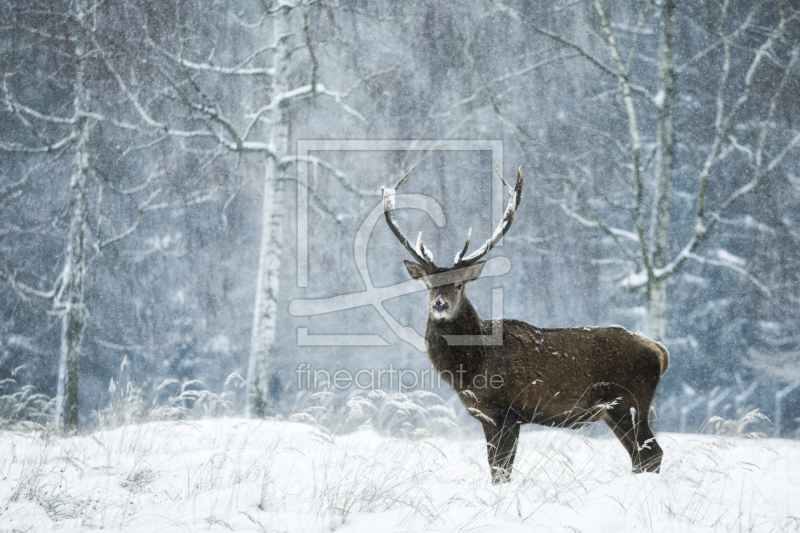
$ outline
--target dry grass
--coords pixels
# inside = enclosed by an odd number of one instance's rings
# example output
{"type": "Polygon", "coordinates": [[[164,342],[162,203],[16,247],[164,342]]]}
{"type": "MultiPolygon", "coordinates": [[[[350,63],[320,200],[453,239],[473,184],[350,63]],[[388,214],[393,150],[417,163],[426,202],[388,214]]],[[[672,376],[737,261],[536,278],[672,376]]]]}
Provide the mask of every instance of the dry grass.
{"type": "Polygon", "coordinates": [[[54,401],[43,394],[37,393],[35,387],[31,385],[21,385],[16,378],[25,367],[21,366],[12,370],[10,377],[0,381],[0,430],[32,431],[45,429],[52,416],[54,401]]]}
{"type": "MultiPolygon", "coordinates": [[[[512,483],[499,486],[490,485],[483,440],[434,394],[388,395],[377,392],[344,397],[322,393],[303,399],[291,421],[256,421],[216,416],[226,409],[225,391],[216,396],[185,386],[171,385],[176,389],[160,407],[140,392],[118,389],[116,398],[97,418],[105,425],[88,434],[65,437],[44,429],[5,429],[0,435],[0,531],[48,531],[55,528],[148,531],[452,531],[509,530],[584,531],[800,531],[800,442],[724,436],[663,434],[658,437],[666,454],[662,474],[631,475],[629,459],[615,438],[562,430],[524,430],[512,483]]],[[[746,420],[719,424],[720,428],[746,434],[746,420]]]]}

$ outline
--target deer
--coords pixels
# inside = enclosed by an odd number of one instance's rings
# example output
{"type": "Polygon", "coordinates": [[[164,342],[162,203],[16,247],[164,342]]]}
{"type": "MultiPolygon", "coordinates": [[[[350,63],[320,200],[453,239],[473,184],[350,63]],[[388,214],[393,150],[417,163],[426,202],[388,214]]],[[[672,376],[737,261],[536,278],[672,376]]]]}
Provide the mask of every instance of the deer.
{"type": "Polygon", "coordinates": [[[456,254],[452,268],[437,266],[430,250],[423,244],[421,231],[414,246],[399,227],[394,211],[396,191],[409,176],[411,169],[392,188],[382,187],[384,217],[391,231],[415,261],[403,260],[409,275],[426,287],[428,314],[425,341],[429,358],[439,375],[454,391],[469,414],[481,423],[486,438],[488,461],[493,485],[510,481],[522,424],[578,428],[602,420],[606,422],[630,456],[633,473],[659,472],[663,454],[648,423],[648,415],[660,378],[668,368],[669,354],[662,344],[618,326],[600,327],[543,328],[515,319],[482,320],[466,294],[466,286],[480,277],[485,261],[480,260],[494,248],[510,228],[521,199],[523,176],[518,166],[513,189],[495,169],[509,197],[502,219],[489,238],[479,249],[467,255],[472,232],[470,227],[464,247],[456,254]]]}

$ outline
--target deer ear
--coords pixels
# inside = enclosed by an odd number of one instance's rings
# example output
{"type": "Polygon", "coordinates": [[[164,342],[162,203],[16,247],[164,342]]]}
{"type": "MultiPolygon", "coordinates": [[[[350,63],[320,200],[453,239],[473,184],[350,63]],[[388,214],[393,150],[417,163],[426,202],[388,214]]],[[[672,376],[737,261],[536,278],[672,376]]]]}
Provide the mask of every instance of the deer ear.
{"type": "Polygon", "coordinates": [[[421,282],[423,278],[427,276],[428,272],[422,266],[417,263],[408,260],[404,260],[405,265],[409,274],[410,274],[412,278],[421,282]]]}
{"type": "Polygon", "coordinates": [[[484,261],[480,261],[470,266],[465,269],[466,270],[464,280],[464,282],[471,282],[476,280],[481,274],[486,262],[484,261]]]}

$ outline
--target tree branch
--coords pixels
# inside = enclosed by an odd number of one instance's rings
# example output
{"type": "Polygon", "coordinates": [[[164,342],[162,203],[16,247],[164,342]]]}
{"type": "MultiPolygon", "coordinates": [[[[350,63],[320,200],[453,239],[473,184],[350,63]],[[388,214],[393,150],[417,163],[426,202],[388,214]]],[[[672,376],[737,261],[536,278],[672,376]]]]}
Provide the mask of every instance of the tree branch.
{"type": "MultiPolygon", "coordinates": [[[[617,74],[610,68],[580,46],[556,34],[540,28],[524,17],[521,16],[517,11],[497,0],[493,0],[493,4],[501,11],[530,28],[533,32],[546,37],[564,46],[573,50],[605,74],[613,78],[617,78],[617,74]]],[[[647,90],[642,87],[630,85],[631,91],[639,96],[645,98],[651,105],[655,105],[653,96],[647,90]]]]}
{"type": "Polygon", "coordinates": [[[771,298],[773,293],[762,283],[745,269],[739,266],[729,262],[710,259],[690,252],[686,257],[701,264],[727,268],[746,278],[762,292],[766,297],[771,298]]]}
{"type": "Polygon", "coordinates": [[[57,292],[57,287],[55,287],[49,291],[46,292],[35,289],[26,284],[16,280],[16,273],[9,272],[3,265],[0,265],[0,281],[4,281],[10,285],[12,289],[25,299],[34,298],[41,300],[52,300],[57,292]]]}
{"type": "Polygon", "coordinates": [[[595,0],[595,6],[601,21],[602,26],[607,36],[609,49],[616,66],[617,78],[621,91],[627,114],[634,182],[636,187],[636,196],[633,210],[631,216],[638,236],[641,255],[649,279],[653,278],[653,273],[649,249],[645,236],[643,216],[644,186],[641,174],[641,140],[638,127],[635,105],[631,96],[631,88],[620,56],[619,49],[614,32],[610,25],[602,0],[595,0]]]}

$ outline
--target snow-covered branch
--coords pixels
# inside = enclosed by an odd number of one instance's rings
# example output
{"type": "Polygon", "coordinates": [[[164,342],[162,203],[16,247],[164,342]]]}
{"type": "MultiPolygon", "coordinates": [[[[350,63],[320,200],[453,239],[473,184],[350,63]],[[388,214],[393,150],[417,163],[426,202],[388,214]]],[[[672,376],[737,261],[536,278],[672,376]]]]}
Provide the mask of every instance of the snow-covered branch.
{"type": "Polygon", "coordinates": [[[616,75],[620,88],[626,111],[630,141],[631,161],[634,181],[636,189],[634,208],[630,213],[635,227],[640,249],[641,259],[648,273],[652,273],[652,268],[649,246],[645,236],[643,212],[644,185],[642,176],[641,153],[642,146],[635,104],[631,96],[631,87],[622,60],[617,40],[606,13],[604,4],[602,0],[595,0],[595,7],[607,37],[607,44],[616,68],[616,75]]]}
{"type": "MultiPolygon", "coordinates": [[[[277,108],[282,102],[300,98],[306,98],[314,95],[314,91],[312,85],[307,85],[301,86],[286,92],[271,95],[271,99],[270,103],[260,108],[246,117],[251,120],[246,132],[249,132],[256,121],[264,114],[277,108]]],[[[343,103],[342,99],[346,96],[339,92],[328,89],[324,84],[317,83],[316,86],[316,93],[320,95],[325,95],[334,98],[335,102],[341,106],[344,111],[357,118],[360,122],[365,122],[364,116],[343,103]]]]}
{"type": "MultiPolygon", "coordinates": [[[[772,296],[770,289],[749,272],[744,266],[744,261],[723,250],[717,250],[717,259],[706,257],[689,251],[690,247],[686,247],[670,264],[663,268],[654,269],[653,273],[657,280],[664,280],[676,273],[685,260],[690,260],[705,265],[726,268],[744,277],[768,297],[772,296]]],[[[643,288],[647,285],[648,279],[647,274],[643,271],[635,271],[626,276],[621,282],[619,286],[629,289],[643,288]]]]}
{"type": "MultiPolygon", "coordinates": [[[[572,50],[595,66],[603,73],[613,78],[617,78],[619,74],[598,59],[592,54],[579,45],[553,32],[541,28],[526,18],[521,15],[517,11],[498,0],[492,0],[495,7],[526,26],[536,33],[572,50]]],[[[655,104],[654,96],[643,87],[628,83],[629,87],[632,93],[642,97],[650,104],[655,104]]]]}
{"type": "MultiPolygon", "coordinates": [[[[505,74],[491,78],[488,82],[492,84],[501,83],[512,79],[519,78],[549,64],[556,63],[581,56],[576,53],[567,53],[544,59],[525,66],[505,74]]],[[[469,96],[463,98],[453,103],[445,111],[431,114],[431,118],[443,118],[451,115],[464,106],[476,100],[484,91],[482,88],[475,91],[469,96]]]]}
{"type": "Polygon", "coordinates": [[[347,175],[330,163],[315,156],[311,156],[301,157],[293,155],[289,155],[279,160],[280,164],[286,165],[300,163],[308,163],[325,169],[331,173],[345,190],[363,198],[376,197],[380,197],[381,193],[376,190],[366,190],[358,188],[353,184],[351,179],[347,175]]]}
{"type": "Polygon", "coordinates": [[[264,76],[270,76],[274,74],[274,68],[257,67],[247,66],[256,58],[263,53],[275,50],[275,45],[269,45],[260,48],[253,52],[236,66],[229,66],[215,65],[211,63],[202,63],[191,61],[182,56],[175,55],[168,52],[162,52],[162,54],[182,66],[191,70],[211,72],[222,74],[249,76],[255,75],[264,76]]]}
{"type": "Polygon", "coordinates": [[[0,141],[0,150],[8,152],[15,152],[31,154],[54,153],[64,148],[77,138],[75,132],[71,132],[57,142],[44,146],[34,147],[28,146],[20,143],[0,141]]]}
{"type": "Polygon", "coordinates": [[[719,250],[718,254],[719,259],[713,259],[695,254],[689,254],[688,258],[701,264],[726,268],[746,278],[769,298],[772,294],[768,287],[762,283],[742,266],[739,261],[735,262],[727,259],[730,254],[724,253],[719,253],[725,251],[719,250]]]}
{"type": "MultiPolygon", "coordinates": [[[[685,63],[674,68],[676,78],[701,61],[724,45],[725,42],[734,43],[751,28],[755,17],[760,11],[766,0],[759,0],[755,5],[743,22],[732,32],[726,35],[721,31],[716,41],[701,50],[694,55],[685,63]]],[[[723,19],[727,13],[727,5],[722,5],[722,13],[723,19]]]]}
{"type": "Polygon", "coordinates": [[[559,201],[548,198],[548,202],[556,205],[568,216],[576,221],[585,227],[598,229],[610,237],[622,254],[629,260],[635,263],[639,263],[633,255],[622,243],[619,239],[623,238],[627,240],[631,240],[639,244],[638,236],[635,233],[605,224],[594,212],[585,200],[581,196],[577,190],[573,187],[575,192],[583,206],[591,218],[587,219],[574,211],[562,200],[559,201]]]}
{"type": "MultiPolygon", "coordinates": [[[[742,91],[726,116],[724,92],[729,78],[731,61],[730,42],[724,39],[722,33],[724,56],[722,70],[717,88],[716,101],[715,133],[712,146],[707,155],[700,175],[697,208],[694,225],[696,234],[705,233],[704,219],[707,197],[708,185],[712,170],[718,161],[720,150],[723,140],[727,135],[733,121],[749,98],[751,91],[754,76],[766,52],[783,33],[786,26],[786,18],[782,16],[779,23],[755,54],[744,77],[742,91]]],[[[752,188],[751,187],[735,197],[737,198],[752,188]]],[[[734,197],[731,202],[735,201],[734,197]]]]}
{"type": "MultiPolygon", "coordinates": [[[[682,250],[670,263],[671,269],[676,270],[688,259],[702,242],[706,239],[710,232],[725,213],[737,200],[753,190],[764,177],[773,171],[800,142],[800,132],[796,132],[784,148],[764,167],[762,163],[762,156],[769,124],[770,124],[777,105],[777,100],[788,82],[792,70],[800,55],[800,45],[796,45],[793,50],[791,59],[785,68],[780,82],[771,96],[768,111],[763,121],[754,158],[753,176],[748,182],[735,190],[708,218],[708,223],[703,216],[707,192],[708,180],[713,162],[707,157],[701,176],[702,180],[698,198],[698,212],[695,219],[694,233],[682,250]]],[[[723,106],[718,91],[717,104],[717,133],[712,151],[714,151],[726,129],[721,126],[723,106]]],[[[748,70],[748,74],[751,78],[761,56],[757,54],[748,70]]],[[[774,31],[768,40],[773,40],[776,36],[774,31]]],[[[729,65],[729,59],[726,53],[725,65],[729,65]]],[[[762,44],[761,51],[766,49],[762,44]]],[[[747,79],[746,84],[751,82],[747,79]]]]}
{"type": "Polygon", "coordinates": [[[593,216],[591,220],[585,218],[573,211],[563,202],[559,202],[555,204],[566,214],[571,218],[577,221],[582,225],[588,228],[598,228],[606,233],[623,238],[632,242],[639,243],[639,239],[636,233],[611,226],[606,225],[602,223],[598,219],[593,216]]]}
{"type": "Polygon", "coordinates": [[[3,76],[3,90],[6,107],[11,114],[17,118],[26,130],[36,137],[43,146],[35,147],[17,143],[11,143],[0,141],[0,150],[11,152],[36,153],[44,153],[53,152],[59,150],[67,145],[75,139],[74,131],[70,131],[67,135],[55,142],[52,142],[39,131],[24,115],[21,111],[24,110],[40,115],[32,110],[24,106],[20,107],[13,98],[8,86],[7,82],[9,74],[3,76]]]}
{"type": "Polygon", "coordinates": [[[56,294],[57,288],[55,287],[48,291],[42,291],[34,288],[24,283],[17,280],[15,272],[9,272],[4,265],[0,265],[0,280],[9,284],[12,289],[25,299],[29,298],[33,298],[41,300],[52,300],[56,294]]]}

